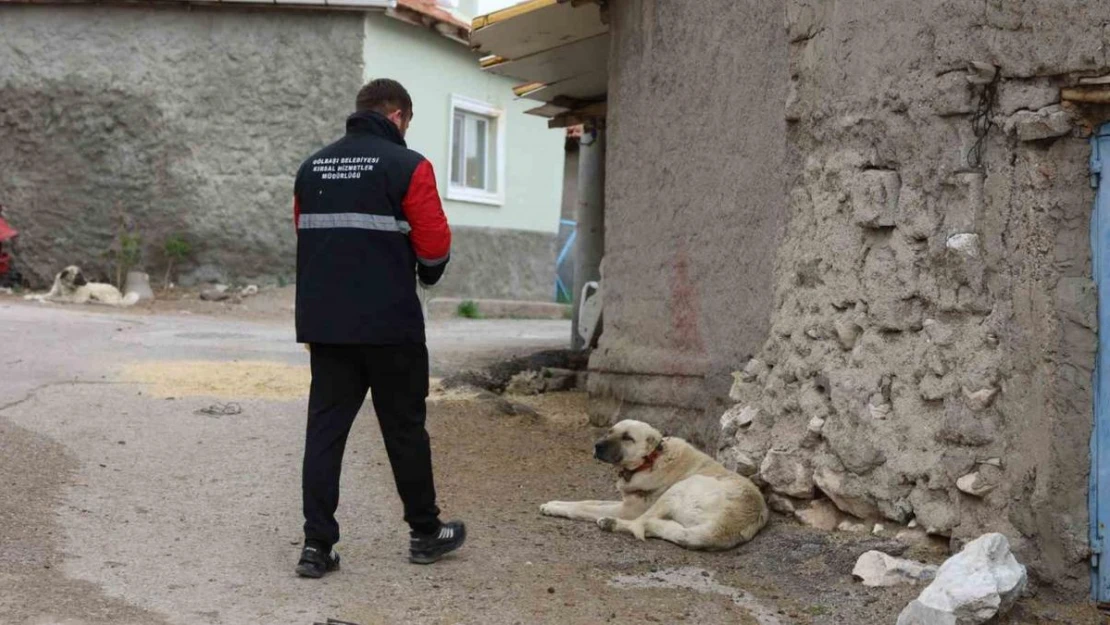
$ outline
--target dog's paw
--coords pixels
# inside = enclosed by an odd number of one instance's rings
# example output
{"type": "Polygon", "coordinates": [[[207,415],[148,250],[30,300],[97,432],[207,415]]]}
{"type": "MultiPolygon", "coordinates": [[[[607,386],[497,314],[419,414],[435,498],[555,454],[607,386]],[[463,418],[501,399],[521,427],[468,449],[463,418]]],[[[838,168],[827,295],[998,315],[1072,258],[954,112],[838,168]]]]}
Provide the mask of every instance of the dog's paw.
{"type": "Polygon", "coordinates": [[[597,520],[597,524],[602,531],[611,532],[615,531],[617,523],[617,519],[610,517],[602,517],[597,520]]]}
{"type": "Polygon", "coordinates": [[[553,502],[548,502],[540,506],[540,514],[547,516],[555,516],[555,511],[554,507],[553,502]]]}

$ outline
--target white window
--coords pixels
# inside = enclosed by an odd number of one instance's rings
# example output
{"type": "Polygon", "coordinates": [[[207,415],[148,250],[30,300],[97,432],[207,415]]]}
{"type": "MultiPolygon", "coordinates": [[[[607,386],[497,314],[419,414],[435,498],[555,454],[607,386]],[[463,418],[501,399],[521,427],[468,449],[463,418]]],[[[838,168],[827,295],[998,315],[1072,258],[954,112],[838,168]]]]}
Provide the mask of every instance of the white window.
{"type": "Polygon", "coordinates": [[[459,96],[452,96],[450,132],[450,155],[447,198],[453,200],[498,205],[504,204],[504,116],[502,111],[487,104],[459,96]]]}

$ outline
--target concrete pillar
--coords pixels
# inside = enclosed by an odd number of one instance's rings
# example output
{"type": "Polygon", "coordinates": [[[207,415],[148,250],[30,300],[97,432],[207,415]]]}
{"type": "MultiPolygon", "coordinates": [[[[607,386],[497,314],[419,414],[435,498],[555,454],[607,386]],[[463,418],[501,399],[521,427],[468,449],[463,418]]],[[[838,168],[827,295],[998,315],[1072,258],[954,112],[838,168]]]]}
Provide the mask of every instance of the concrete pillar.
{"type": "Polygon", "coordinates": [[[575,350],[586,346],[578,333],[579,307],[583,287],[587,282],[600,280],[600,266],[604,253],[604,201],[605,179],[605,142],[604,121],[600,120],[587,125],[580,141],[578,171],[577,231],[575,248],[574,303],[571,344],[575,350]]]}

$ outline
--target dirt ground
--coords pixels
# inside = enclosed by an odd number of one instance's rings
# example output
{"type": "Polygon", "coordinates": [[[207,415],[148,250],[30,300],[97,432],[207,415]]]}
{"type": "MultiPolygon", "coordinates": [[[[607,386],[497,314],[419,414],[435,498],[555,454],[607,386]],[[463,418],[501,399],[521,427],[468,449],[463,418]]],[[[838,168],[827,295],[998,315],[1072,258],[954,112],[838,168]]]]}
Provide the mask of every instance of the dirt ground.
{"type": "MultiPolygon", "coordinates": [[[[511,399],[534,408],[536,416],[506,416],[499,402],[456,390],[432,394],[429,417],[440,497],[447,516],[467,520],[472,539],[458,555],[431,567],[415,567],[405,560],[407,537],[373,413],[365,407],[348,444],[341,508],[343,570],[318,581],[297,579],[292,573],[300,538],[299,455],[303,439],[305,354],[274,328],[281,306],[240,311],[212,311],[199,301],[193,316],[166,302],[167,310],[86,313],[67,309],[39,309],[0,300],[0,361],[13,384],[0,389],[0,623],[16,625],[279,624],[306,625],[332,616],[363,625],[403,623],[438,625],[493,624],[705,623],[848,625],[890,624],[921,588],[867,589],[849,576],[856,557],[870,548],[900,554],[906,547],[877,537],[815,532],[778,516],[751,544],[720,554],[692,553],[668,544],[603,533],[591,524],[541,517],[537,506],[550,499],[613,497],[613,471],[590,458],[595,432],[586,423],[584,397],[576,392],[511,399]],[[236,402],[237,414],[205,413],[205,408],[236,402]]],[[[456,337],[483,328],[493,336],[531,336],[543,327],[506,321],[469,332],[434,326],[429,333],[435,367],[444,373],[521,347],[496,340],[470,344],[456,337]]],[[[1045,588],[1023,601],[1003,623],[1101,623],[1100,615],[1086,606],[1057,604],[1045,588]]]]}

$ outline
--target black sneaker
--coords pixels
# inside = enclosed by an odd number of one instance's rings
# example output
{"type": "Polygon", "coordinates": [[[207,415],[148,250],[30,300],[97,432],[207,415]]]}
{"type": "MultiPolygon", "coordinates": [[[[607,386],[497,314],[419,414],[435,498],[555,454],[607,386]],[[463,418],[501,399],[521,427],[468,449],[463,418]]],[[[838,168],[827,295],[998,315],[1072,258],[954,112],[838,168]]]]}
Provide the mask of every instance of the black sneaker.
{"type": "Polygon", "coordinates": [[[465,524],[460,521],[454,521],[443,524],[437,533],[426,535],[411,533],[410,544],[410,562],[418,564],[430,564],[437,561],[447,554],[456,550],[464,544],[466,537],[466,531],[465,524]]]}
{"type": "Polygon", "coordinates": [[[298,576],[312,578],[321,578],[326,573],[340,569],[340,558],[338,553],[333,550],[326,550],[314,545],[306,545],[303,549],[296,570],[298,576]]]}

